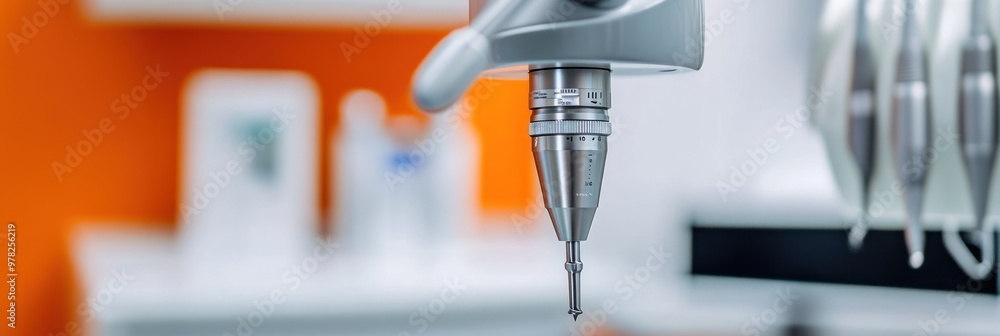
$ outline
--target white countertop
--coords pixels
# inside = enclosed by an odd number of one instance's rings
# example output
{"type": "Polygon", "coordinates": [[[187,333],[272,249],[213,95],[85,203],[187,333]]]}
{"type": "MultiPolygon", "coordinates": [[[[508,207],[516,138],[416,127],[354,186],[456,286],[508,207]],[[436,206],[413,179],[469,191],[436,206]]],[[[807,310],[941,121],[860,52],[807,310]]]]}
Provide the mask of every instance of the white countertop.
{"type": "MultiPolygon", "coordinates": [[[[315,271],[297,281],[287,281],[280,272],[271,277],[245,278],[239,281],[231,281],[233,274],[260,274],[237,265],[220,268],[219,272],[230,276],[229,280],[191,278],[183,273],[184,267],[176,256],[172,233],[166,230],[80,229],[75,237],[74,264],[86,297],[98,297],[109,289],[114,273],[121,270],[134,279],[107,304],[88,327],[98,335],[220,335],[224,332],[235,333],[239,317],[246,317],[255,310],[254,302],[263,302],[277,289],[288,298],[278,306],[254,335],[322,334],[377,335],[417,334],[444,335],[473,333],[479,335],[546,334],[567,329],[572,321],[566,314],[566,274],[562,267],[562,245],[554,241],[544,244],[524,243],[519,246],[502,243],[456,247],[438,262],[426,263],[414,257],[399,256],[399,260],[361,263],[339,255],[320,263],[315,271]],[[414,314],[442,297],[453,301],[443,304],[444,312],[422,332],[418,332],[423,322],[413,322],[414,314]],[[460,290],[458,295],[441,295],[450,284],[460,290]]],[[[600,277],[599,272],[592,272],[587,279],[600,277]]],[[[586,297],[601,295],[595,290],[586,297]]]]}

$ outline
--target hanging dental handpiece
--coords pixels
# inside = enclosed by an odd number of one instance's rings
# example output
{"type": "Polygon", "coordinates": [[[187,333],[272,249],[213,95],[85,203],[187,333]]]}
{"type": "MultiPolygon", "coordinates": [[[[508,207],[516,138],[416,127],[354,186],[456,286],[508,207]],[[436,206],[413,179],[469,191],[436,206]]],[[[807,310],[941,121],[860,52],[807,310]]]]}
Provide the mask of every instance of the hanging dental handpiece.
{"type": "Polygon", "coordinates": [[[875,64],[873,58],[867,20],[867,0],[858,0],[857,7],[855,41],[853,59],[853,68],[850,91],[849,113],[848,118],[849,146],[857,165],[861,181],[860,214],[857,222],[853,225],[849,235],[849,243],[852,249],[856,250],[860,249],[869,226],[868,204],[871,181],[874,169],[875,136],[876,124],[875,64]]]}
{"type": "Polygon", "coordinates": [[[915,269],[920,267],[924,260],[924,235],[922,221],[922,211],[925,186],[929,170],[927,157],[930,147],[930,119],[929,87],[927,77],[925,47],[920,32],[915,12],[918,5],[917,0],[905,0],[906,6],[897,66],[896,80],[893,87],[891,144],[894,157],[896,174],[902,186],[905,215],[905,240],[908,251],[910,266],[915,269]]]}
{"type": "Polygon", "coordinates": [[[959,126],[962,154],[970,189],[976,223],[976,228],[970,236],[972,243],[979,246],[981,251],[981,261],[977,261],[961,240],[956,231],[945,231],[945,245],[951,255],[967,275],[975,279],[984,279],[992,269],[994,261],[994,247],[993,230],[987,223],[986,216],[991,177],[995,162],[998,141],[997,120],[996,46],[989,29],[989,9],[985,0],[973,0],[971,8],[970,32],[963,45],[961,60],[959,126]]]}

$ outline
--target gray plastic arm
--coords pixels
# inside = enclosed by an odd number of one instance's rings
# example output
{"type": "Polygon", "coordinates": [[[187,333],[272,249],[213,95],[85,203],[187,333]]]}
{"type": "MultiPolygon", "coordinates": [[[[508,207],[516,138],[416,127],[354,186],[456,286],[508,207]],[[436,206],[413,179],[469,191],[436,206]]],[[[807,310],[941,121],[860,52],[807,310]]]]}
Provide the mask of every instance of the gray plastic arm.
{"type": "Polygon", "coordinates": [[[429,111],[441,111],[456,101],[481,72],[492,69],[490,40],[502,29],[504,22],[510,21],[520,5],[527,0],[495,0],[490,2],[486,6],[469,26],[454,31],[437,45],[418,70],[414,82],[414,98],[420,107],[429,111]]]}

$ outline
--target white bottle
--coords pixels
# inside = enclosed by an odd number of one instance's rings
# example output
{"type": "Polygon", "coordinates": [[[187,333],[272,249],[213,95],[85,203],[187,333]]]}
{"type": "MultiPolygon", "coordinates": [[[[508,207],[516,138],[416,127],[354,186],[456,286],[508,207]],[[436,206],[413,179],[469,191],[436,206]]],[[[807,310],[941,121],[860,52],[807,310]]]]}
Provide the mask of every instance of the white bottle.
{"type": "Polygon", "coordinates": [[[424,148],[429,147],[430,142],[434,142],[435,150],[428,156],[427,173],[428,177],[427,192],[430,212],[425,236],[432,249],[432,259],[444,260],[465,239],[467,231],[474,228],[479,219],[480,161],[480,141],[472,126],[467,113],[459,113],[460,107],[456,106],[444,114],[432,116],[432,124],[425,141],[424,148]]]}
{"type": "Polygon", "coordinates": [[[390,162],[393,150],[393,146],[383,126],[386,113],[386,106],[384,100],[378,93],[368,90],[357,90],[347,94],[341,104],[341,118],[340,129],[334,140],[333,164],[334,204],[331,210],[333,221],[333,231],[341,248],[354,258],[372,258],[378,252],[380,232],[386,230],[389,194],[387,189],[383,184],[383,173],[390,162]]]}

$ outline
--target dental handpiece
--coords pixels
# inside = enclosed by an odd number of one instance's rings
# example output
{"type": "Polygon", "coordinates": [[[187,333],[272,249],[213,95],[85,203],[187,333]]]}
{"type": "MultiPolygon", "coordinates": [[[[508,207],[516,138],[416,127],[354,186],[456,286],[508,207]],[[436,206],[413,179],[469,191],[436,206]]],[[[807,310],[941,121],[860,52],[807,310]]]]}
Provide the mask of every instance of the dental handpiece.
{"type": "Polygon", "coordinates": [[[565,268],[568,273],[569,297],[569,313],[576,319],[582,312],[581,308],[580,279],[583,266],[580,257],[580,242],[587,240],[598,206],[608,146],[608,136],[613,132],[608,113],[611,105],[610,78],[611,73],[609,64],[567,63],[531,65],[529,74],[531,119],[529,131],[533,144],[533,154],[546,208],[549,214],[559,240],[566,242],[566,259],[565,268]]]}
{"type": "Polygon", "coordinates": [[[986,217],[991,179],[997,153],[998,132],[997,127],[997,85],[995,60],[997,48],[989,31],[988,15],[989,11],[984,0],[975,0],[973,3],[970,24],[970,33],[963,45],[962,58],[959,121],[959,128],[963,157],[971,194],[976,223],[976,229],[971,238],[974,243],[983,249],[983,262],[992,267],[993,253],[991,231],[987,230],[986,217]]]}
{"type": "Polygon", "coordinates": [[[611,106],[611,67],[621,67],[633,73],[659,73],[700,69],[705,58],[704,0],[470,0],[470,8],[477,8],[470,25],[453,31],[435,47],[417,71],[413,81],[413,96],[418,106],[429,111],[440,111],[455,103],[483,71],[498,69],[504,73],[519,72],[514,66],[528,65],[530,122],[527,130],[532,142],[532,151],[545,205],[559,241],[565,242],[569,290],[569,312],[575,319],[584,312],[581,308],[582,242],[587,240],[598,207],[611,127],[608,111],[611,106]],[[552,14],[557,12],[560,19],[552,21],[552,14]]]}
{"type": "MultiPolygon", "coordinates": [[[[909,263],[912,268],[919,268],[924,260],[924,234],[922,224],[922,210],[925,186],[929,169],[928,155],[930,148],[930,118],[929,87],[927,81],[925,51],[913,10],[908,10],[905,15],[898,58],[896,79],[893,89],[892,132],[891,140],[897,177],[902,186],[905,215],[905,240],[909,255],[909,263]]],[[[916,0],[907,0],[907,8],[916,8],[916,0]]]]}
{"type": "Polygon", "coordinates": [[[857,10],[856,33],[848,119],[849,145],[861,178],[861,211],[857,222],[852,227],[849,234],[849,243],[853,250],[859,250],[870,225],[867,210],[872,176],[874,169],[875,138],[876,122],[875,66],[871,51],[866,12],[867,1],[859,0],[857,10]]]}

